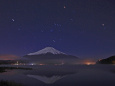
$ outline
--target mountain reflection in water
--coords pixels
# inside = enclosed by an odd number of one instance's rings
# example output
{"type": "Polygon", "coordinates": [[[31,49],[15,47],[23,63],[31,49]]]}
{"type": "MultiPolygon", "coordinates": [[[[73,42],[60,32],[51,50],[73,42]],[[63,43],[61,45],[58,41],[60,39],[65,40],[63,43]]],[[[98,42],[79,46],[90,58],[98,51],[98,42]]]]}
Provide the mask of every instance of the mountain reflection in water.
{"type": "MultiPolygon", "coordinates": [[[[4,80],[11,81],[18,83],[22,83],[23,85],[24,86],[115,86],[115,65],[70,65],[62,65],[58,66],[48,65],[40,66],[32,65],[34,66],[26,65],[24,66],[12,66],[15,67],[32,68],[32,70],[20,70],[18,69],[14,70],[10,70],[6,72],[2,73],[0,73],[0,80],[4,80]]],[[[13,65],[9,65],[6,67],[10,67],[13,65]]]]}
{"type": "Polygon", "coordinates": [[[43,82],[47,84],[52,84],[61,79],[69,75],[77,73],[75,72],[60,72],[56,73],[52,72],[48,73],[46,72],[36,75],[35,75],[34,71],[33,73],[28,73],[27,76],[30,77],[34,78],[43,82]]]}
{"type": "Polygon", "coordinates": [[[36,75],[26,75],[33,78],[34,78],[43,82],[47,84],[52,84],[56,82],[58,80],[59,80],[65,76],[55,76],[55,75],[51,77],[42,76],[36,75]]]}

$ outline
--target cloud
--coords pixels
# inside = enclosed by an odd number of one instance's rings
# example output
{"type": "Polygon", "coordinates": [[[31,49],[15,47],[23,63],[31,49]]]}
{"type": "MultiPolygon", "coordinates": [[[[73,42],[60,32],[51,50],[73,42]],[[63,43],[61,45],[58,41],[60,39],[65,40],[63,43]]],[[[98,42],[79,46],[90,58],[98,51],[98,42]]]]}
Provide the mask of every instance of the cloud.
{"type": "Polygon", "coordinates": [[[19,57],[15,55],[10,55],[6,54],[4,55],[0,55],[0,60],[14,60],[19,58],[19,57]]]}

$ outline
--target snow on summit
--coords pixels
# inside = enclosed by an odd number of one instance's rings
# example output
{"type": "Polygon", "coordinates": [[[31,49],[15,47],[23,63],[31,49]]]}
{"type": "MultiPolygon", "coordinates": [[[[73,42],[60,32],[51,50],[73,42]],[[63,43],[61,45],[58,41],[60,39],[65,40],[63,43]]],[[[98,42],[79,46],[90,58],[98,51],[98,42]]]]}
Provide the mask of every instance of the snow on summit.
{"type": "Polygon", "coordinates": [[[29,53],[28,55],[36,55],[49,53],[56,54],[66,54],[57,50],[52,47],[47,47],[43,49],[33,53],[29,53]]]}

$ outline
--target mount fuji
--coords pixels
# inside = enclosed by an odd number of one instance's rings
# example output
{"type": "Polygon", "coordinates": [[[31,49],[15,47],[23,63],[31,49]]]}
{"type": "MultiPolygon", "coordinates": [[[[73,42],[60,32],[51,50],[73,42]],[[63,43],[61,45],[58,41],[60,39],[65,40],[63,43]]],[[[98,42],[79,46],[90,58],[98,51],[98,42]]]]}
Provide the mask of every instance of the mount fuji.
{"type": "Polygon", "coordinates": [[[56,48],[51,47],[47,47],[43,49],[36,52],[30,53],[22,57],[24,57],[30,59],[35,59],[33,60],[42,59],[78,59],[78,57],[72,55],[68,55],[60,51],[55,49],[56,48]]]}
{"type": "Polygon", "coordinates": [[[37,55],[50,53],[55,54],[64,54],[64,53],[57,50],[52,47],[47,47],[43,49],[33,53],[29,53],[28,55],[37,55]]]}

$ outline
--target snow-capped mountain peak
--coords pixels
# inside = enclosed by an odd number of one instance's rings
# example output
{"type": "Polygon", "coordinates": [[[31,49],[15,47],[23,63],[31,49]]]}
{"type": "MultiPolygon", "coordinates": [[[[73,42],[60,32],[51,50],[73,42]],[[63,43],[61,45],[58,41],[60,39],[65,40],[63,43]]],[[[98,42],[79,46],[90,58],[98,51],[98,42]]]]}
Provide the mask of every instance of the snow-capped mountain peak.
{"type": "Polygon", "coordinates": [[[33,53],[29,53],[28,55],[36,55],[49,53],[56,54],[66,54],[57,50],[52,47],[47,47],[43,49],[33,53]]]}

